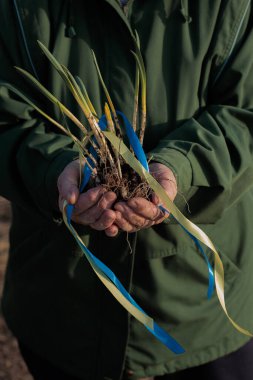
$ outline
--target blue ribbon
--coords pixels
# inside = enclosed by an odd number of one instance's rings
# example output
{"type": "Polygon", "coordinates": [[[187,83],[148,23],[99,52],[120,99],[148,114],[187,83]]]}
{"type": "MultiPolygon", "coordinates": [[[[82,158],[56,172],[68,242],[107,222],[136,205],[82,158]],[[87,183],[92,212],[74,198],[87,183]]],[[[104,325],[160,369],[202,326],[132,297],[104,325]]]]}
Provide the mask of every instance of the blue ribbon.
{"type": "Polygon", "coordinates": [[[117,114],[121,116],[123,120],[127,136],[130,144],[138,160],[147,171],[149,171],[149,168],[145,153],[135,132],[134,131],[132,126],[127,118],[122,112],[118,111],[117,110],[117,114]]]}
{"type": "MultiPolygon", "coordinates": [[[[208,284],[207,298],[209,299],[212,297],[214,290],[215,281],[214,277],[214,273],[211,265],[206,254],[203,249],[198,239],[189,232],[181,223],[177,221],[178,223],[181,227],[190,237],[194,242],[197,247],[203,256],[206,262],[208,268],[209,286],[208,284]]],[[[170,212],[165,208],[161,205],[159,205],[159,208],[165,213],[170,214],[170,212]]],[[[174,216],[171,215],[175,220],[174,216]]]]}
{"type": "MultiPolygon", "coordinates": [[[[81,249],[93,264],[101,270],[107,277],[113,283],[129,302],[145,314],[146,314],[127,291],[119,280],[111,270],[106,265],[90,252],[88,248],[82,243],[79,240],[78,243],[81,249]]],[[[123,121],[129,142],[137,158],[146,170],[149,171],[148,163],[144,152],[139,140],[126,116],[121,112],[117,111],[117,114],[120,115],[123,121]]],[[[185,352],[182,346],[164,330],[154,322],[153,329],[146,325],[145,326],[153,335],[175,354],[181,354],[185,352]]],[[[214,276],[212,268],[209,262],[208,258],[198,240],[181,225],[181,226],[194,241],[196,245],[204,257],[208,267],[209,277],[208,298],[210,298],[214,289],[214,276]]],[[[84,165],[82,183],[80,187],[80,191],[83,191],[89,180],[92,172],[88,165],[84,165]]],[[[67,220],[70,226],[71,224],[71,217],[74,206],[72,205],[67,205],[67,220]]],[[[106,118],[104,114],[99,121],[100,130],[105,130],[107,126],[106,118]]],[[[97,157],[97,153],[93,147],[91,147],[90,152],[95,159],[97,157]]],[[[161,205],[158,207],[164,212],[169,214],[169,211],[161,205]]],[[[90,159],[88,159],[91,167],[94,168],[94,162],[90,159]]],[[[94,143],[96,143],[94,138],[94,143]]]]}
{"type": "MultiPolygon", "coordinates": [[[[113,272],[106,265],[90,252],[88,248],[84,244],[78,240],[78,244],[84,254],[88,257],[91,262],[103,272],[125,297],[128,301],[142,312],[146,314],[127,291],[119,280],[113,272]]],[[[154,321],[153,329],[146,325],[145,326],[150,332],[168,348],[175,354],[181,354],[185,352],[184,348],[172,337],[164,330],[158,325],[154,321]]],[[[139,149],[140,143],[129,122],[125,116],[121,112],[117,112],[122,116],[126,129],[127,135],[130,141],[133,141],[133,149],[139,153],[136,153],[138,159],[142,160],[145,155],[142,149],[143,148],[139,149]]],[[[80,191],[84,189],[88,182],[90,178],[91,174],[91,169],[85,164],[83,171],[83,178],[82,183],[80,187],[80,191]]],[[[71,216],[73,211],[74,205],[68,205],[66,210],[68,223],[71,227],[71,216]]],[[[104,114],[99,121],[99,125],[102,131],[106,129],[106,119],[104,114]]],[[[92,147],[90,151],[95,159],[97,155],[92,147]]],[[[94,164],[90,159],[89,164],[93,167],[94,164]]],[[[148,168],[148,163],[145,168],[149,169],[148,168]]]]}
{"type": "MultiPolygon", "coordinates": [[[[124,122],[125,127],[129,142],[137,158],[144,168],[149,172],[149,168],[145,153],[141,144],[139,140],[130,123],[126,117],[122,112],[116,111],[122,118],[124,122]]],[[[177,221],[184,230],[191,238],[195,243],[197,247],[203,256],[206,262],[208,268],[208,272],[209,282],[207,294],[208,299],[210,299],[214,291],[214,287],[215,283],[213,270],[211,265],[206,254],[203,249],[198,239],[194,236],[184,227],[177,221]]],[[[165,213],[170,214],[168,210],[161,205],[157,206],[165,213]]]]}
{"type": "MultiPolygon", "coordinates": [[[[144,310],[141,308],[127,291],[120,281],[112,271],[106,265],[90,252],[88,248],[82,243],[78,241],[79,246],[84,253],[89,257],[90,261],[102,271],[111,281],[125,297],[133,305],[145,314],[144,310]]],[[[153,331],[149,326],[145,325],[146,328],[159,340],[168,348],[175,354],[181,354],[185,352],[185,351],[181,345],[164,330],[158,325],[154,322],[153,331]]]]}

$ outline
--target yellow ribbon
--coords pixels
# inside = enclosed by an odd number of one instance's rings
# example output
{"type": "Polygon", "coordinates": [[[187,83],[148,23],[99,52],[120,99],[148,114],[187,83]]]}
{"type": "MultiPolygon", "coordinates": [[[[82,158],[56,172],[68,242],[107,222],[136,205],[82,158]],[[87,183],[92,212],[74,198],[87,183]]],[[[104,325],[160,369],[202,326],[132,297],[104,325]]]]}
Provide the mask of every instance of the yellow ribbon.
{"type": "MultiPolygon", "coordinates": [[[[136,307],[127,299],[124,296],[119,290],[107,277],[94,262],[89,255],[85,254],[84,249],[83,251],[92,268],[98,277],[101,281],[111,293],[124,308],[139,321],[143,324],[147,326],[152,330],[154,326],[154,320],[149,316],[140,310],[136,307]]],[[[77,232],[72,225],[68,223],[66,210],[68,202],[64,201],[63,210],[63,219],[66,225],[80,247],[85,247],[84,243],[83,243],[81,238],[77,232]]]]}
{"type": "Polygon", "coordinates": [[[127,147],[116,135],[110,132],[106,131],[102,132],[123,158],[128,165],[134,169],[136,173],[138,173],[140,177],[146,180],[150,187],[160,198],[165,206],[170,212],[176,220],[196,238],[210,249],[214,255],[214,271],[216,291],[218,298],[224,312],[231,323],[238,331],[248,336],[253,337],[252,333],[238,325],[230,316],[227,310],[225,301],[224,290],[224,270],[222,262],[214,245],[208,236],[197,226],[185,217],[170,199],[163,188],[148,171],[147,172],[144,168],[127,147]]]}

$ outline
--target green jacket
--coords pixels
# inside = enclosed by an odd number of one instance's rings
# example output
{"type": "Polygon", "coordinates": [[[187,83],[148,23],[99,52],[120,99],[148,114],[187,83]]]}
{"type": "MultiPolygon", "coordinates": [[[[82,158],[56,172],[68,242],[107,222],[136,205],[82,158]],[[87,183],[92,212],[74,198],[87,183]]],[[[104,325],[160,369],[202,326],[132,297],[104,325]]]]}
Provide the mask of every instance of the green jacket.
{"type": "Polygon", "coordinates": [[[146,153],[173,170],[178,180],[179,194],[175,202],[188,218],[201,227],[210,237],[219,251],[225,268],[225,286],[227,307],[232,317],[244,327],[253,330],[252,318],[253,258],[252,252],[253,172],[252,148],[253,106],[253,30],[252,0],[162,0],[130,1],[125,13],[116,0],[69,1],[65,0],[1,0],[0,5],[0,134],[0,192],[13,203],[13,223],[10,235],[10,253],[2,305],[5,317],[14,334],[30,348],[64,370],[85,380],[120,379],[124,368],[134,371],[132,379],[145,376],[160,375],[208,362],[235,350],[249,339],[237,332],[227,320],[215,295],[207,301],[208,274],[206,264],[190,238],[174,220],[134,234],[121,233],[115,238],[107,238],[104,233],[77,226],[79,232],[91,251],[112,269],[143,308],[185,347],[186,353],[179,356],[172,354],[139,323],[131,318],[102,285],[85,259],[78,260],[80,252],[73,238],[58,218],[56,181],[58,176],[68,162],[78,157],[69,138],[60,134],[33,110],[7,89],[7,83],[15,86],[28,94],[57,118],[63,118],[58,109],[51,106],[14,70],[14,65],[36,73],[43,83],[84,121],[83,116],[58,76],[37,46],[37,40],[42,41],[71,72],[83,79],[91,98],[100,114],[105,100],[92,59],[91,48],[95,51],[105,81],[116,106],[131,119],[133,108],[135,62],[131,52],[134,48],[132,36],[137,29],[147,70],[148,120],[144,146],[146,153]]]}

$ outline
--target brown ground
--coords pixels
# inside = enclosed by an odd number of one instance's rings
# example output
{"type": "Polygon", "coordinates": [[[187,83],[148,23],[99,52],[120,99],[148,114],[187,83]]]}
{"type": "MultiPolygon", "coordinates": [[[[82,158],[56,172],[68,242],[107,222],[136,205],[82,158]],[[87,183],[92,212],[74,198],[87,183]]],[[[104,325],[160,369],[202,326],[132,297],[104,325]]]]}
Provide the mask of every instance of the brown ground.
{"type": "MultiPolygon", "coordinates": [[[[1,314],[1,308],[0,310],[0,380],[32,380],[32,377],[28,373],[27,369],[20,355],[16,341],[8,329],[5,323],[1,314]]],[[[3,283],[4,273],[6,265],[9,245],[8,242],[8,235],[10,223],[10,207],[9,203],[0,197],[0,300],[1,298],[3,283]]]]}

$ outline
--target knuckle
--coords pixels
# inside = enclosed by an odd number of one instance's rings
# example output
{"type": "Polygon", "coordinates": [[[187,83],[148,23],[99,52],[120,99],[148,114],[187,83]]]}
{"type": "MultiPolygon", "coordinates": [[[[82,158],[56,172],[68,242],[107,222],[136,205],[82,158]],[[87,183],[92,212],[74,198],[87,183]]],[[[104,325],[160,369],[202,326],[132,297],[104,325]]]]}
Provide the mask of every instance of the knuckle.
{"type": "Polygon", "coordinates": [[[107,200],[104,195],[99,201],[97,205],[97,207],[101,210],[105,210],[107,206],[107,200]]]}
{"type": "Polygon", "coordinates": [[[86,194],[86,201],[91,204],[94,204],[97,200],[97,195],[94,191],[90,190],[92,191],[88,191],[86,194]]]}
{"type": "Polygon", "coordinates": [[[111,210],[107,209],[109,210],[105,210],[103,216],[104,217],[110,220],[114,220],[115,218],[115,212],[111,210]]]}
{"type": "Polygon", "coordinates": [[[140,206],[140,205],[137,199],[135,198],[133,198],[131,199],[127,202],[130,207],[134,209],[137,208],[141,207],[140,206]]]}
{"type": "Polygon", "coordinates": [[[124,205],[121,204],[123,203],[116,203],[116,205],[114,207],[115,211],[116,209],[118,213],[119,211],[120,213],[124,211],[124,205]]]}
{"type": "Polygon", "coordinates": [[[102,199],[103,197],[104,189],[101,187],[96,187],[91,189],[86,192],[87,201],[93,204],[97,203],[101,197],[102,199]]]}
{"type": "Polygon", "coordinates": [[[116,218],[119,222],[121,221],[122,217],[122,215],[120,211],[116,210],[115,212],[116,218]]]}
{"type": "Polygon", "coordinates": [[[141,227],[145,224],[145,220],[134,215],[130,215],[130,217],[131,223],[137,227],[141,227]]]}
{"type": "Polygon", "coordinates": [[[116,224],[117,224],[119,228],[124,229],[124,223],[121,216],[116,216],[116,224]]]}
{"type": "Polygon", "coordinates": [[[85,225],[87,225],[95,223],[97,218],[91,213],[87,212],[86,213],[82,213],[84,214],[74,216],[75,219],[73,220],[80,224],[85,225]]]}
{"type": "Polygon", "coordinates": [[[115,193],[111,191],[110,191],[105,194],[105,195],[107,199],[107,200],[111,202],[111,201],[115,201],[117,197],[115,193]]]}
{"type": "Polygon", "coordinates": [[[92,211],[85,212],[83,215],[84,220],[87,221],[88,224],[97,222],[100,219],[101,213],[95,212],[94,210],[90,210],[92,211]]]}

